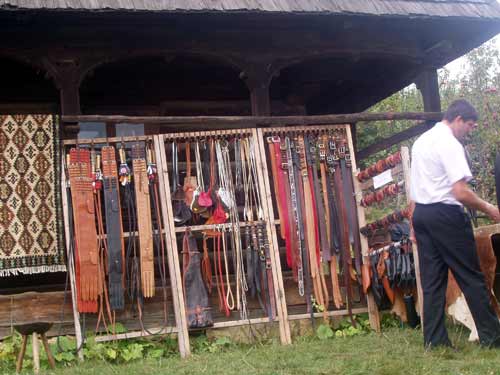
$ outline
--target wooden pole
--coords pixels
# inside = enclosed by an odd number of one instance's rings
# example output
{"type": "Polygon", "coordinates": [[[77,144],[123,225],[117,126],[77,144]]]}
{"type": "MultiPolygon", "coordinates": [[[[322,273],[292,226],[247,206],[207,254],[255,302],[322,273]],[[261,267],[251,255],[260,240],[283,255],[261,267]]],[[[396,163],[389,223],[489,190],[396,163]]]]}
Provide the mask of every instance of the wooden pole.
{"type": "Polygon", "coordinates": [[[49,364],[52,369],[55,369],[55,361],[49,346],[47,338],[44,332],[43,334],[42,332],[41,337],[42,341],[47,357],[49,364]]]}
{"type": "MultiPolygon", "coordinates": [[[[362,192],[360,188],[360,184],[356,176],[358,172],[356,164],[356,160],[353,152],[354,148],[352,140],[351,130],[349,126],[346,126],[346,132],[349,148],[351,151],[351,160],[352,166],[354,191],[359,225],[360,228],[366,225],[366,222],[364,208],[359,203],[362,192]]],[[[367,300],[369,320],[371,328],[377,332],[380,332],[380,318],[379,311],[374,299],[373,295],[370,290],[367,295],[367,300]]],[[[369,264],[368,249],[368,242],[366,236],[360,236],[363,260],[363,264],[369,264]]]]}
{"type": "Polygon", "coordinates": [[[20,351],[18,355],[17,361],[16,364],[16,373],[20,373],[22,370],[22,366],[26,350],[27,345],[28,337],[27,335],[22,335],[22,343],[20,351]]]}
{"type": "Polygon", "coordinates": [[[268,235],[271,259],[271,263],[276,303],[280,326],[280,333],[281,343],[285,345],[292,343],[287,309],[279,250],[276,231],[276,227],[274,224],[274,213],[267,166],[265,160],[264,137],[261,129],[253,129],[253,136],[256,147],[255,153],[257,165],[257,171],[265,220],[266,222],[266,228],[268,235]]]}
{"type": "Polygon", "coordinates": [[[370,156],[379,151],[384,150],[396,144],[417,136],[423,133],[428,130],[434,125],[435,121],[426,121],[418,124],[414,126],[383,139],[366,147],[359,151],[356,155],[359,161],[370,156]]]}
{"type": "Polygon", "coordinates": [[[178,255],[178,251],[175,230],[172,218],[174,217],[171,201],[169,178],[164,142],[164,137],[160,135],[155,135],[153,139],[156,159],[158,168],[158,179],[160,202],[163,220],[163,224],[166,234],[166,243],[171,245],[167,247],[167,257],[170,277],[175,319],[178,332],[179,348],[181,357],[184,358],[191,354],[189,340],[188,328],[186,315],[185,306],[178,255]]]}
{"type": "Polygon", "coordinates": [[[313,125],[330,125],[363,122],[391,120],[406,120],[437,121],[442,118],[442,112],[415,112],[395,113],[391,112],[379,113],[372,113],[363,112],[359,113],[330,115],[294,116],[149,116],[145,117],[113,115],[108,116],[104,115],[62,115],[62,121],[70,123],[83,122],[103,122],[120,123],[124,122],[129,123],[143,124],[182,125],[198,125],[206,127],[220,128],[226,126],[246,127],[259,126],[277,126],[300,125],[304,126],[313,125]]]}
{"type": "Polygon", "coordinates": [[[77,306],[76,275],[75,273],[73,253],[70,252],[70,242],[71,240],[69,226],[69,209],[67,193],[67,180],[64,166],[66,163],[64,152],[63,151],[61,169],[61,192],[65,235],[66,243],[66,251],[68,262],[67,270],[69,277],[71,291],[71,295],[73,315],[77,348],[81,348],[78,352],[78,357],[80,361],[84,361],[83,351],[82,349],[83,341],[80,322],[80,318],[77,306]]]}

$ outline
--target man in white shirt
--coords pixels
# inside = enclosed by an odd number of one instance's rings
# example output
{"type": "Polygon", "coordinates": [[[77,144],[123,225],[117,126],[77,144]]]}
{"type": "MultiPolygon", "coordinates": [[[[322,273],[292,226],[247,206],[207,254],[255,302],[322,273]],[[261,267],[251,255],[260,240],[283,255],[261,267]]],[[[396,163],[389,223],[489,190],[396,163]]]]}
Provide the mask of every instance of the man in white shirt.
{"type": "Polygon", "coordinates": [[[424,343],[426,347],[451,346],[445,325],[445,305],[448,271],[451,270],[463,292],[477,327],[480,343],[485,346],[500,346],[500,323],[489,302],[488,291],[480,268],[470,219],[463,206],[479,210],[487,214],[494,222],[500,222],[500,214],[498,208],[479,198],[466,184],[472,177],[461,141],[476,128],[478,115],[473,106],[465,100],[457,100],[450,105],[445,114],[443,120],[418,138],[412,147],[411,196],[415,204],[412,223],[419,251],[419,262],[424,300],[423,307],[424,343]]]}

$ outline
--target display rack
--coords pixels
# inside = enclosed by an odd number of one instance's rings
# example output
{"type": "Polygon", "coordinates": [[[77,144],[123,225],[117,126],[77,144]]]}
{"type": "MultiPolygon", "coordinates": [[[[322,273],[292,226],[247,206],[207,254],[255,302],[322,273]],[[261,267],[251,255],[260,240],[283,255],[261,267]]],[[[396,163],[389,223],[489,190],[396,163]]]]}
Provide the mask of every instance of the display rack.
{"type": "MultiPolygon", "coordinates": [[[[155,143],[160,161],[158,167],[162,172],[162,180],[164,200],[167,215],[170,219],[169,223],[165,223],[165,227],[169,229],[172,252],[177,254],[179,250],[176,234],[189,230],[193,232],[201,232],[209,229],[214,230],[221,227],[230,228],[232,224],[187,225],[178,227],[174,225],[171,194],[172,166],[166,149],[173,140],[194,139],[199,139],[211,137],[223,137],[236,138],[250,136],[254,138],[254,153],[257,164],[257,175],[261,201],[264,213],[263,220],[257,220],[250,222],[242,220],[238,223],[241,228],[258,224],[265,224],[269,243],[272,275],[274,287],[274,297],[276,304],[276,316],[274,320],[278,322],[282,344],[287,344],[291,342],[283,290],[283,285],[279,260],[274,251],[275,245],[273,241],[272,230],[268,213],[267,200],[262,194],[265,190],[265,179],[261,169],[265,164],[260,155],[255,129],[230,129],[232,130],[206,131],[166,134],[155,136],[155,143]]],[[[219,328],[241,326],[250,326],[254,324],[271,322],[270,317],[250,317],[242,320],[233,313],[230,317],[220,317],[214,323],[213,328],[219,328]]]]}
{"type": "MultiPolygon", "coordinates": [[[[387,158],[395,157],[396,161],[395,165],[386,165],[385,159],[381,159],[370,167],[359,173],[357,173],[363,177],[355,178],[359,187],[358,204],[364,217],[365,206],[373,204],[367,196],[378,203],[383,202],[387,197],[392,195],[405,196],[404,200],[407,206],[403,211],[405,217],[411,218],[410,177],[410,155],[408,147],[404,146],[396,153],[387,158]],[[387,189],[388,184],[392,184],[396,193],[384,194],[384,188],[387,189]],[[382,185],[375,188],[375,183],[374,178],[379,179],[383,173],[387,176],[379,183],[382,185]],[[395,182],[394,176],[400,176],[395,182]],[[368,204],[362,200],[369,200],[368,204]],[[368,190],[372,192],[363,194],[368,190]]],[[[414,262],[416,280],[417,296],[417,307],[420,315],[422,318],[422,303],[423,299],[420,276],[417,242],[412,241],[412,250],[414,262]]],[[[379,223],[382,219],[377,222],[365,224],[363,229],[374,228],[370,231],[370,235],[374,235],[381,231],[383,237],[387,235],[386,229],[378,229],[379,223]]],[[[367,241],[369,236],[361,236],[367,241]]],[[[379,252],[384,248],[376,250],[379,252]]]]}
{"type": "MultiPolygon", "coordinates": [[[[157,286],[155,296],[151,298],[146,298],[144,304],[144,319],[154,321],[160,319],[158,311],[162,310],[165,303],[173,305],[173,315],[169,309],[162,314],[167,314],[167,325],[160,326],[156,323],[146,326],[142,320],[135,329],[129,332],[116,334],[111,333],[99,334],[95,337],[96,342],[110,341],[149,336],[155,334],[176,334],[179,342],[179,352],[182,358],[190,354],[189,340],[185,320],[183,295],[178,291],[182,289],[178,283],[180,276],[178,265],[177,254],[171,251],[169,232],[166,225],[168,219],[166,209],[164,205],[164,199],[160,199],[160,207],[163,224],[162,236],[166,244],[166,258],[168,265],[168,277],[169,287],[166,291],[168,297],[167,301],[163,301],[161,286],[157,286]],[[171,324],[171,320],[175,320],[175,324],[171,324]]],[[[73,254],[69,252],[70,244],[69,219],[70,213],[68,209],[68,181],[63,167],[62,188],[63,213],[65,226],[65,233],[69,267],[69,276],[71,288],[77,346],[81,347],[83,341],[80,322],[80,314],[77,309],[76,292],[76,279],[73,254]]],[[[100,151],[103,146],[115,146],[116,150],[123,146],[129,150],[130,143],[152,141],[152,137],[140,136],[122,137],[88,139],[68,140],[63,141],[64,154],[68,153],[71,147],[90,148],[100,151]]],[[[124,310],[116,312],[115,321],[118,322],[130,319],[130,303],[127,303],[124,310]]],[[[127,231],[123,228],[123,239],[128,242],[130,236],[137,235],[137,231],[127,231]]],[[[160,195],[164,196],[162,189],[162,174],[158,173],[160,195]]],[[[94,315],[89,315],[87,321],[92,322],[96,320],[94,315]]],[[[66,161],[63,156],[62,162],[65,166],[66,161]]],[[[153,234],[160,235],[156,229],[153,234]]],[[[105,239],[107,235],[97,236],[105,239]]],[[[155,263],[162,260],[155,259],[155,263]]]]}
{"type": "MultiPolygon", "coordinates": [[[[262,156],[267,155],[266,160],[269,160],[269,156],[266,152],[267,144],[267,137],[272,136],[285,134],[312,133],[319,132],[340,131],[345,132],[348,149],[353,150],[352,138],[349,125],[322,125],[320,126],[300,126],[278,127],[264,128],[256,129],[260,143],[260,153],[262,156]]],[[[299,297],[296,288],[288,287],[284,289],[287,296],[287,300],[302,301],[300,305],[292,306],[288,304],[287,309],[289,321],[312,318],[319,318],[328,319],[328,317],[340,317],[349,315],[349,310],[344,308],[336,309],[331,309],[321,312],[306,311],[304,299],[299,297]]],[[[281,225],[280,221],[276,219],[275,208],[272,203],[276,201],[276,193],[274,188],[269,181],[273,179],[267,162],[263,167],[262,171],[267,177],[265,180],[266,195],[268,199],[269,217],[275,219],[272,228],[273,239],[277,246],[274,253],[279,254],[279,242],[277,232],[277,227],[281,225]]],[[[360,304],[352,306],[352,314],[368,313],[371,326],[373,329],[378,330],[380,325],[378,315],[378,311],[371,295],[367,294],[366,303],[360,291],[360,304]]],[[[364,225],[364,210],[357,210],[359,225],[364,225]]],[[[353,173],[356,171],[356,162],[353,153],[351,153],[351,166],[353,173]]],[[[366,252],[368,249],[366,241],[361,238],[362,251],[366,252]]],[[[354,177],[354,189],[353,194],[356,194],[359,188],[354,177]]],[[[287,274],[291,273],[282,267],[283,272],[287,274]]],[[[330,289],[329,296],[333,294],[330,289]]],[[[287,281],[292,281],[290,276],[287,281]]]]}

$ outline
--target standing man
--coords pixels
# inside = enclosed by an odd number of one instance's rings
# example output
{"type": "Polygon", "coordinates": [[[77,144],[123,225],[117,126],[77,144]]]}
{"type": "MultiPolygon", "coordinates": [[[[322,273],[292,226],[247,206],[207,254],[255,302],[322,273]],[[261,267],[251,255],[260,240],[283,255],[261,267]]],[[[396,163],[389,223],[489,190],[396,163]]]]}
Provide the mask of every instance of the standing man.
{"type": "Polygon", "coordinates": [[[478,114],[474,107],[465,100],[456,100],[448,108],[443,119],[417,139],[412,148],[411,196],[416,205],[413,215],[413,227],[419,251],[419,261],[422,287],[423,291],[424,343],[425,347],[451,346],[445,325],[445,310],[448,270],[451,270],[467,301],[477,328],[481,345],[488,346],[500,346],[500,323],[490,304],[484,276],[481,272],[470,219],[463,206],[479,210],[487,214],[494,222],[500,222],[500,214],[498,208],[479,198],[466,184],[472,177],[461,141],[477,127],[478,114]]]}

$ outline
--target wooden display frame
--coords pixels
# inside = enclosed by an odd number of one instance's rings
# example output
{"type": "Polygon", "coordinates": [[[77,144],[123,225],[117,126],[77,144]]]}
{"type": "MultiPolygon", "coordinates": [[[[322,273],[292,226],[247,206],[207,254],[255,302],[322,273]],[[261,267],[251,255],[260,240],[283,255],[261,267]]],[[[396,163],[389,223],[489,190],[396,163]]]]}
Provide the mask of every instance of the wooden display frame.
{"type": "MultiPolygon", "coordinates": [[[[257,148],[259,144],[256,129],[252,128],[239,129],[208,131],[203,131],[179,133],[165,134],[154,136],[155,148],[161,157],[157,158],[158,169],[163,176],[161,183],[163,187],[161,194],[166,199],[161,204],[166,206],[167,217],[170,219],[165,223],[165,227],[170,231],[170,245],[173,253],[178,255],[178,246],[175,237],[175,233],[184,231],[185,227],[178,228],[174,227],[172,202],[170,195],[170,182],[166,154],[164,144],[170,140],[188,138],[215,136],[238,136],[243,134],[253,136],[255,141],[254,144],[256,146],[255,153],[257,163],[261,168],[257,168],[258,182],[261,192],[265,192],[266,179],[262,173],[262,167],[265,165],[257,148]]],[[[272,230],[273,226],[270,223],[267,206],[267,198],[261,200],[264,211],[264,221],[266,225],[271,257],[271,264],[274,286],[277,316],[275,320],[279,325],[281,343],[286,345],[291,343],[290,332],[286,310],[286,303],[284,299],[283,284],[279,259],[274,253],[275,246],[273,240],[272,230]]],[[[218,328],[242,326],[247,326],[252,324],[265,323],[272,321],[267,317],[242,320],[233,320],[215,323],[213,328],[218,328]]],[[[199,231],[206,229],[214,229],[218,225],[205,225],[191,226],[189,229],[199,231]]],[[[246,222],[241,222],[239,226],[245,226],[246,222]]],[[[181,280],[180,273],[177,279],[181,280]]],[[[181,287],[178,292],[182,294],[181,287]]],[[[177,258],[177,269],[179,263],[177,258]]]]}
{"type": "MultiPolygon", "coordinates": [[[[176,253],[173,253],[170,245],[170,234],[164,221],[168,220],[168,212],[164,206],[164,199],[160,199],[164,230],[162,234],[164,238],[166,246],[166,256],[168,265],[174,310],[175,326],[149,328],[148,331],[135,331],[119,334],[100,335],[96,337],[96,342],[110,341],[117,340],[149,336],[153,333],[152,330],[164,334],[177,334],[179,350],[180,356],[184,358],[190,355],[190,350],[187,326],[185,322],[184,303],[184,296],[178,291],[182,289],[179,285],[180,275],[179,264],[176,253]]],[[[68,202],[66,194],[66,190],[68,185],[65,173],[65,168],[62,168],[62,181],[61,185],[66,241],[66,249],[70,265],[68,269],[71,288],[74,320],[77,347],[81,347],[83,342],[79,317],[80,315],[76,307],[75,280],[75,274],[72,259],[69,253],[69,221],[68,202]]],[[[94,145],[126,142],[148,141],[154,138],[151,136],[134,136],[132,137],[122,137],[68,140],[63,141],[63,148],[78,145],[94,145]]],[[[160,194],[162,197],[167,195],[162,190],[162,178],[161,169],[158,169],[158,174],[160,194]]],[[[155,155],[158,161],[161,155],[157,152],[156,143],[154,143],[155,149],[155,155]]],[[[79,351],[79,358],[83,361],[83,352],[79,351]]],[[[65,152],[63,152],[62,163],[66,163],[65,156],[65,152]]],[[[131,233],[123,232],[124,237],[128,237],[131,233]]]]}
{"type": "MultiPolygon", "coordinates": [[[[400,147],[401,158],[401,162],[394,166],[391,170],[392,175],[402,173],[403,177],[406,200],[408,207],[411,203],[410,190],[411,173],[410,164],[410,154],[409,147],[405,146],[400,147]]],[[[422,323],[421,325],[423,330],[423,294],[421,284],[418,249],[416,241],[412,241],[412,251],[414,259],[417,293],[417,302],[418,312],[421,318],[422,323]]],[[[373,186],[373,177],[361,183],[355,177],[355,182],[359,187],[359,193],[358,198],[361,198],[362,194],[362,190],[366,190],[373,186]]],[[[358,210],[364,219],[365,212],[364,208],[360,204],[360,199],[357,199],[358,210]]],[[[367,240],[366,236],[361,236],[364,240],[367,244],[367,240]]],[[[375,304],[375,309],[379,310],[375,304]]]]}
{"type": "MultiPolygon", "coordinates": [[[[294,126],[282,127],[260,128],[256,130],[260,145],[259,147],[261,156],[266,155],[264,142],[268,135],[277,134],[284,132],[289,132],[331,130],[339,129],[345,131],[346,136],[351,154],[351,159],[354,187],[354,193],[357,197],[361,190],[355,176],[357,172],[356,162],[354,152],[351,129],[349,125],[315,125],[313,126],[294,126]]],[[[377,331],[380,331],[380,320],[378,311],[371,292],[367,296],[367,307],[360,307],[351,309],[353,314],[368,313],[371,328],[377,331]]],[[[275,217],[272,201],[272,195],[269,180],[269,171],[266,163],[263,163],[262,171],[266,177],[265,179],[266,183],[265,188],[266,199],[268,203],[269,217],[274,219],[275,217]]],[[[346,308],[341,310],[329,310],[325,314],[330,317],[335,316],[347,316],[349,313],[346,308]]],[[[273,242],[276,246],[274,253],[279,255],[279,250],[277,246],[277,238],[276,227],[279,223],[279,220],[274,220],[274,225],[272,225],[273,242]]],[[[363,262],[367,261],[368,245],[366,239],[360,236],[362,248],[363,262]]],[[[288,321],[310,318],[311,314],[287,314],[288,321]]],[[[360,227],[366,224],[364,212],[358,205],[358,219],[360,227]]],[[[324,313],[316,312],[311,315],[315,318],[323,317],[324,313]]],[[[281,268],[281,264],[278,257],[277,265],[281,268]]],[[[288,311],[286,305],[284,311],[288,311]]]]}

